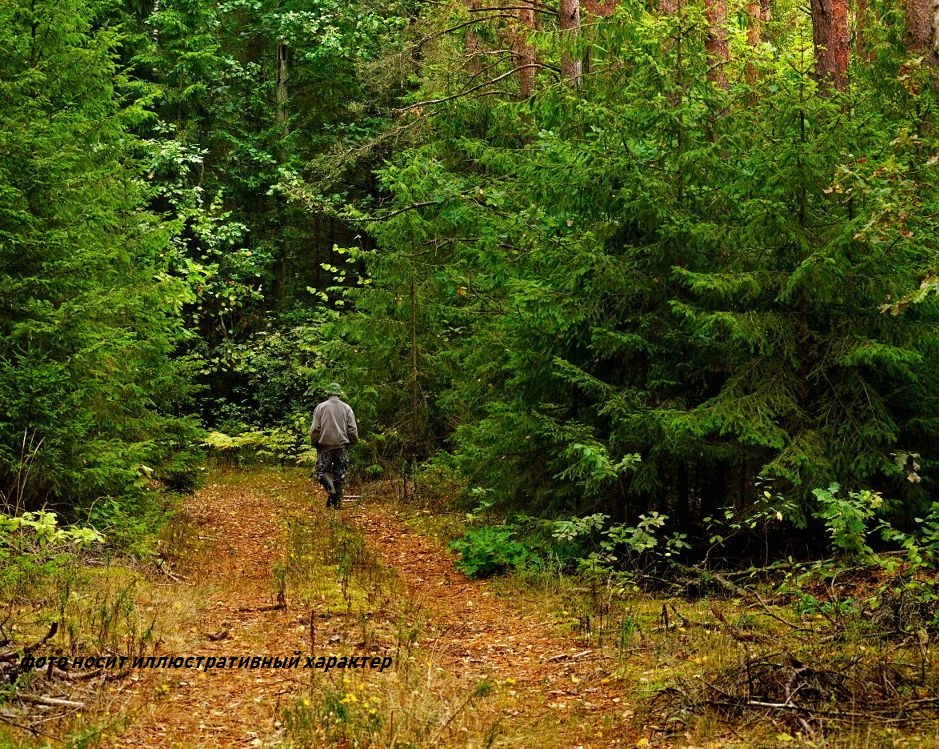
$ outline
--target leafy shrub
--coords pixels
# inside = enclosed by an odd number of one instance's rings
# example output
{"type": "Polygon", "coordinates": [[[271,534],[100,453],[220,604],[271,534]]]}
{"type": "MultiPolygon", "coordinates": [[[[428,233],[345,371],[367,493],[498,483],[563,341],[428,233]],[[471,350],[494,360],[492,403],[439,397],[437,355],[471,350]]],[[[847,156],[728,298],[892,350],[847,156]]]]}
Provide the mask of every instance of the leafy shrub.
{"type": "Polygon", "coordinates": [[[456,466],[451,455],[444,451],[440,451],[430,459],[420,465],[413,475],[414,482],[419,496],[427,501],[448,503],[453,501],[463,493],[466,488],[465,480],[456,466]]]}
{"type": "Polygon", "coordinates": [[[302,414],[295,414],[290,423],[266,429],[251,428],[246,425],[239,425],[242,430],[232,435],[217,431],[210,432],[203,443],[215,456],[221,457],[227,462],[235,464],[246,462],[273,462],[281,465],[297,463],[304,464],[311,462],[312,453],[306,433],[307,417],[302,414]]]}
{"type": "Polygon", "coordinates": [[[204,460],[206,456],[197,439],[204,436],[204,432],[200,430],[190,434],[188,442],[181,442],[175,451],[164,461],[156,466],[153,476],[163,487],[170,491],[187,494],[194,493],[201,485],[205,472],[204,460]]]}
{"type": "Polygon", "coordinates": [[[932,504],[931,511],[924,517],[914,517],[915,527],[913,532],[904,532],[885,522],[881,522],[879,528],[882,538],[886,541],[897,544],[905,553],[906,560],[913,570],[921,568],[934,569],[939,561],[939,501],[932,504]]]}
{"type": "Polygon", "coordinates": [[[151,558],[154,552],[157,533],[168,519],[171,513],[162,500],[168,496],[157,492],[144,492],[136,496],[117,498],[107,498],[93,505],[88,514],[88,525],[107,536],[109,546],[143,559],[151,558]]]}
{"type": "Polygon", "coordinates": [[[104,541],[102,534],[94,528],[80,527],[68,529],[60,528],[55,514],[48,511],[26,512],[16,517],[0,513],[0,599],[5,605],[31,599],[33,593],[48,579],[66,566],[71,561],[73,552],[104,541]]]}
{"type": "Polygon", "coordinates": [[[553,537],[562,540],[584,539],[595,549],[582,558],[579,565],[583,571],[593,572],[611,571],[615,568],[624,566],[635,567],[654,561],[672,562],[691,546],[687,541],[687,534],[674,531],[665,539],[663,530],[668,521],[668,516],[655,512],[639,516],[638,523],[634,526],[623,524],[609,524],[610,517],[602,513],[553,522],[553,537]]]}
{"type": "Polygon", "coordinates": [[[849,556],[869,557],[873,552],[867,542],[868,523],[883,505],[883,498],[880,494],[867,490],[849,492],[846,497],[838,495],[841,488],[839,484],[833,483],[826,489],[814,489],[813,493],[818,501],[819,509],[813,515],[824,523],[835,549],[849,556]]]}
{"type": "Polygon", "coordinates": [[[469,577],[478,578],[486,577],[512,569],[519,568],[535,561],[536,557],[520,542],[513,539],[513,529],[506,526],[484,526],[468,531],[465,536],[452,542],[449,547],[458,552],[461,558],[455,565],[469,577]]]}

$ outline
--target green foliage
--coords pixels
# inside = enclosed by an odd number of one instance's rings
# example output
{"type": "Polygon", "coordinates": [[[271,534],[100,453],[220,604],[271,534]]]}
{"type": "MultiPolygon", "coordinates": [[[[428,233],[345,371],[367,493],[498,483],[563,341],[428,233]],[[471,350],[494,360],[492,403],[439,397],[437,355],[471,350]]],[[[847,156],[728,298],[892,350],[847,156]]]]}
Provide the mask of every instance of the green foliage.
{"type": "Polygon", "coordinates": [[[877,528],[882,538],[889,543],[897,546],[903,551],[906,561],[912,570],[926,569],[931,570],[936,568],[939,561],[939,503],[933,503],[930,512],[922,517],[913,518],[914,525],[911,531],[902,531],[882,519],[877,528]]]}
{"type": "MultiPolygon", "coordinates": [[[[472,577],[483,577],[511,570],[522,571],[529,568],[541,568],[548,559],[562,568],[577,569],[588,576],[611,576],[626,570],[635,571],[659,564],[670,564],[691,548],[687,534],[675,531],[666,536],[668,517],[656,512],[641,516],[635,526],[610,522],[610,517],[602,513],[563,520],[547,521],[521,515],[502,525],[483,525],[473,528],[449,546],[461,555],[456,566],[472,577]]],[[[479,517],[479,510],[488,511],[489,503],[484,502],[476,512],[467,516],[470,521],[479,517]]]]}
{"type": "Polygon", "coordinates": [[[464,3],[163,0],[156,8],[67,2],[59,12],[17,1],[3,9],[0,136],[0,394],[0,489],[14,507],[47,499],[72,504],[132,495],[153,479],[183,490],[197,485],[195,422],[178,417],[191,405],[193,378],[203,387],[200,413],[215,430],[207,446],[236,460],[309,461],[305,424],[324,383],[341,379],[368,434],[360,451],[373,470],[410,470],[444,450],[447,470],[418,477],[440,495],[473,486],[499,509],[540,517],[605,516],[603,527],[564,531],[596,544],[596,554],[645,558],[683,554],[693,523],[736,507],[712,532],[712,545],[760,532],[768,556],[771,534],[787,527],[826,527],[839,553],[866,555],[872,496],[896,497],[889,510],[902,524],[928,507],[939,446],[939,301],[935,291],[939,162],[931,68],[905,50],[893,6],[876,6],[864,35],[872,55],[855,55],[848,93],[819,90],[812,66],[810,19],[793,3],[779,4],[758,48],[747,45],[745,13],[732,17],[726,91],[709,81],[708,21],[699,4],[661,15],[636,2],[619,2],[612,18],[594,18],[576,34],[558,35],[549,19],[528,39],[541,62],[532,95],[518,95],[517,53],[505,53],[502,36],[522,33],[499,14],[475,24],[469,48],[464,3]],[[566,54],[590,59],[583,85],[572,88],[553,73],[566,54]]]}
{"type": "Polygon", "coordinates": [[[104,538],[99,531],[91,527],[60,528],[56,514],[48,511],[26,512],[16,517],[0,513],[0,602],[7,606],[25,603],[31,600],[47,581],[71,565],[75,552],[103,542],[104,538]]]}
{"type": "Polygon", "coordinates": [[[562,457],[571,463],[558,474],[559,479],[572,479],[584,485],[586,490],[597,489],[612,481],[618,480],[620,476],[633,469],[642,460],[639,454],[628,454],[614,464],[603,445],[586,445],[575,442],[562,452],[562,457]]]}
{"type": "MultiPolygon", "coordinates": [[[[693,7],[680,16],[688,36],[676,43],[677,21],[626,2],[611,21],[598,21],[579,40],[591,54],[591,74],[578,91],[542,78],[537,93],[520,104],[509,97],[457,98],[422,110],[423,136],[377,172],[387,199],[368,225],[379,247],[358,254],[372,281],[348,292],[356,311],[340,325],[349,346],[336,352],[359,383],[377,392],[375,419],[421,457],[442,445],[452,452],[469,485],[486,488],[503,508],[556,516],[599,511],[632,527],[654,510],[684,523],[729,505],[766,510],[754,484],[762,476],[787,498],[786,521],[812,520],[812,488],[836,482],[898,497],[893,510],[910,517],[926,504],[937,454],[939,306],[931,294],[908,300],[935,262],[934,210],[939,200],[933,90],[896,74],[905,54],[886,29],[875,62],[856,59],[850,96],[821,95],[811,74],[811,30],[795,6],[781,7],[769,44],[748,60],[746,49],[732,60],[726,93],[706,81],[705,21],[693,7]],[[909,481],[893,455],[919,453],[922,482],[909,481]],[[758,66],[758,80],[744,74],[747,61],[758,66]]],[[[435,40],[417,98],[435,98],[473,84],[450,61],[456,40],[435,40]]],[[[757,522],[772,531],[774,513],[757,522]]]]}
{"type": "MultiPolygon", "coordinates": [[[[292,429],[299,418],[309,418],[315,405],[324,397],[324,386],[336,377],[331,368],[330,346],[322,342],[328,338],[331,315],[323,310],[315,309],[282,314],[271,320],[265,328],[257,331],[244,341],[230,340],[220,344],[208,358],[203,374],[225,382],[225,397],[207,398],[212,408],[212,420],[224,431],[235,431],[238,424],[250,424],[260,428],[270,428],[279,425],[292,429]]],[[[216,394],[222,389],[217,384],[216,394]]]]}
{"type": "Polygon", "coordinates": [[[657,512],[652,512],[647,515],[640,515],[635,526],[611,522],[608,515],[599,514],[566,520],[558,520],[553,523],[553,537],[562,540],[586,539],[587,545],[585,551],[578,560],[580,570],[588,574],[608,574],[625,569],[634,571],[653,564],[674,562],[691,547],[686,533],[673,530],[670,536],[664,537],[669,518],[657,512]]]}
{"type": "Polygon", "coordinates": [[[233,436],[216,431],[210,432],[203,444],[215,455],[232,464],[242,464],[246,462],[274,462],[282,465],[298,463],[315,464],[315,453],[309,445],[309,438],[304,429],[306,424],[305,417],[299,416],[300,421],[291,428],[275,427],[265,430],[255,430],[247,429],[233,436]]]}
{"type": "Polygon", "coordinates": [[[142,560],[153,560],[159,532],[174,511],[174,501],[156,491],[144,491],[132,497],[112,498],[104,498],[92,505],[87,514],[87,525],[106,535],[109,547],[142,560]]]}
{"type": "Polygon", "coordinates": [[[191,367],[186,358],[170,358],[185,339],[179,312],[191,298],[189,289],[169,272],[168,247],[171,229],[145,208],[150,195],[138,159],[143,145],[131,132],[147,120],[147,89],[136,85],[114,59],[119,37],[109,21],[106,6],[71,1],[61,4],[14,1],[0,7],[0,41],[5,51],[0,67],[0,284],[0,493],[15,510],[48,502],[85,506],[97,497],[133,494],[141,465],[158,468],[199,433],[193,421],[176,416],[189,400],[191,367]]]}
{"type": "Polygon", "coordinates": [[[837,483],[833,483],[826,489],[815,489],[813,493],[820,507],[814,516],[823,521],[835,549],[848,556],[868,557],[873,553],[866,540],[869,529],[869,522],[883,506],[883,499],[878,493],[867,490],[856,492],[848,492],[847,496],[838,496],[841,488],[837,483]]]}
{"type": "Polygon", "coordinates": [[[152,208],[175,228],[169,273],[192,291],[184,312],[194,336],[185,349],[198,358],[204,420],[226,432],[234,421],[265,429],[290,421],[308,402],[310,345],[325,340],[315,329],[326,307],[342,301],[337,282],[323,268],[345,265],[333,245],[360,241],[334,215],[340,195],[366,193],[363,164],[377,158],[370,143],[389,120],[382,104],[400,84],[380,82],[363,70],[401,45],[398,35],[412,9],[409,2],[260,1],[165,0],[126,19],[125,53],[138,80],[152,83],[154,120],[148,126],[148,177],[153,187],[152,208]]]}
{"type": "Polygon", "coordinates": [[[459,553],[460,557],[455,566],[470,577],[478,578],[487,577],[511,569],[517,569],[534,562],[535,558],[522,543],[513,538],[513,528],[505,526],[482,526],[469,530],[464,537],[451,542],[450,548],[459,553]]]}

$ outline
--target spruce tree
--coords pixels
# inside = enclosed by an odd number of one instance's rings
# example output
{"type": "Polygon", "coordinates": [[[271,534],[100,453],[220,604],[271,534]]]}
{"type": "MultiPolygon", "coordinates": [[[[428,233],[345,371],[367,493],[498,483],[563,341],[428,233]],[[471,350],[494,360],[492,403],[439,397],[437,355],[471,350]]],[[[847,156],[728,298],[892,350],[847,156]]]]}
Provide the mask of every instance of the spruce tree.
{"type": "Polygon", "coordinates": [[[192,425],[173,416],[188,392],[185,364],[169,358],[182,339],[179,309],[189,298],[186,286],[166,273],[171,229],[144,208],[149,192],[140,164],[144,145],[129,132],[147,116],[138,93],[114,61],[119,36],[107,24],[106,7],[80,2],[15,2],[0,6],[0,42],[5,50],[0,67],[0,385],[0,491],[15,508],[49,502],[80,506],[100,497],[124,495],[193,437],[192,425]]]}
{"type": "MultiPolygon", "coordinates": [[[[524,103],[446,96],[430,87],[422,94],[442,104],[428,116],[426,143],[405,152],[382,173],[390,208],[373,227],[380,240],[372,294],[407,300],[403,276],[393,260],[417,262],[418,278],[440,278],[436,335],[422,351],[429,408],[451,419],[457,460],[472,483],[492,491],[510,507],[569,512],[598,508],[629,520],[652,508],[688,521],[725,505],[748,506],[767,480],[797,504],[796,521],[809,516],[813,489],[830,484],[883,489],[908,514],[925,501],[936,456],[938,307],[928,296],[918,305],[905,304],[935,261],[930,213],[936,201],[932,90],[896,74],[905,50],[887,47],[876,61],[856,60],[855,90],[841,96],[814,78],[810,25],[792,8],[786,33],[773,29],[779,53],[755,75],[751,60],[730,54],[727,91],[709,81],[708,23],[698,7],[652,19],[638,7],[620,6],[613,21],[589,29],[593,68],[580,87],[548,86],[524,103]],[[911,482],[906,460],[915,454],[923,470],[911,482]],[[444,335],[447,320],[461,320],[459,335],[444,335]]],[[[404,302],[385,313],[403,323],[404,302]]]]}

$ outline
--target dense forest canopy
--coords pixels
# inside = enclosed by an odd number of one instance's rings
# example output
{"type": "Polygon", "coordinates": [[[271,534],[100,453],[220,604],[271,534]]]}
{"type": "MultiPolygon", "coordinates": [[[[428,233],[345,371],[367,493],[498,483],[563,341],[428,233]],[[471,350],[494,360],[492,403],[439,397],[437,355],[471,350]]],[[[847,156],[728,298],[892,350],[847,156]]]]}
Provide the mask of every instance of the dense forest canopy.
{"type": "Polygon", "coordinates": [[[931,505],[939,445],[939,307],[936,300],[938,187],[935,21],[923,0],[813,0],[808,7],[790,0],[518,3],[296,0],[167,0],[125,2],[10,0],[0,8],[0,305],[0,492],[15,510],[51,503],[77,511],[132,511],[148,481],[190,486],[202,443],[249,436],[263,453],[281,461],[304,460],[309,413],[328,381],[341,380],[366,432],[356,460],[361,472],[412,471],[423,462],[456,477],[468,494],[507,509],[557,517],[598,511],[629,522],[656,510],[685,530],[724,506],[747,512],[770,499],[796,528],[812,519],[818,489],[882,491],[897,518],[911,518],[931,505]]]}

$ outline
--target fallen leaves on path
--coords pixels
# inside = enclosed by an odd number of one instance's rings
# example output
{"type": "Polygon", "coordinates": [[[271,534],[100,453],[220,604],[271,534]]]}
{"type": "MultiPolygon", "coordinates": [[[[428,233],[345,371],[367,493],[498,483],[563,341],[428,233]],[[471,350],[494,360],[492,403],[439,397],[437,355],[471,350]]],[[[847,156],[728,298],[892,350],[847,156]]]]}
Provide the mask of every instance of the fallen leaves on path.
{"type": "Polygon", "coordinates": [[[541,746],[633,746],[623,731],[633,713],[622,705],[621,690],[612,677],[614,665],[610,656],[556,633],[554,621],[521,610],[517,602],[498,596],[486,580],[471,580],[453,566],[454,557],[438,543],[408,528],[390,503],[369,502],[348,515],[348,521],[362,529],[368,542],[376,547],[385,564],[394,569],[417,603],[427,609],[429,630],[422,645],[449,659],[452,669],[470,684],[486,678],[508,684],[517,697],[516,723],[529,722],[529,731],[543,731],[541,746]]]}
{"type": "MultiPolygon", "coordinates": [[[[366,543],[394,573],[422,618],[417,648],[472,700],[482,682],[500,689],[501,732],[494,746],[592,747],[633,746],[623,733],[631,714],[621,700],[610,657],[557,632],[552,621],[498,595],[488,582],[470,580],[455,569],[449,551],[408,527],[391,504],[380,500],[362,503],[340,511],[339,518],[362,531],[366,543]]],[[[319,493],[306,478],[287,478],[292,500],[286,502],[283,481],[225,481],[224,476],[192,496],[184,506],[197,543],[176,566],[177,577],[162,588],[161,601],[176,599],[180,628],[162,644],[158,656],[286,656],[298,651],[308,655],[310,610],[277,607],[274,568],[284,560],[287,520],[312,515],[314,529],[331,518],[320,505],[319,493]]],[[[142,749],[269,746],[282,738],[281,714],[310,683],[300,669],[141,669],[109,692],[108,713],[131,716],[125,731],[115,727],[104,743],[111,746],[142,749]]],[[[438,746],[469,746],[443,726],[434,733],[438,746]]],[[[341,642],[324,622],[316,651],[341,642]]],[[[281,475],[266,470],[268,479],[281,475]]]]}
{"type": "MultiPolygon", "coordinates": [[[[211,483],[188,500],[184,510],[197,531],[200,548],[180,562],[189,583],[178,584],[181,599],[194,608],[180,613],[187,623],[174,642],[168,643],[159,655],[220,657],[288,654],[304,648],[305,630],[294,611],[271,608],[276,598],[271,571],[282,551],[284,513],[267,490],[211,483]]],[[[113,746],[153,749],[160,747],[257,746],[277,731],[281,701],[293,692],[293,672],[270,669],[164,669],[136,672],[113,699],[131,706],[132,723],[127,731],[114,737],[113,746]]]]}

